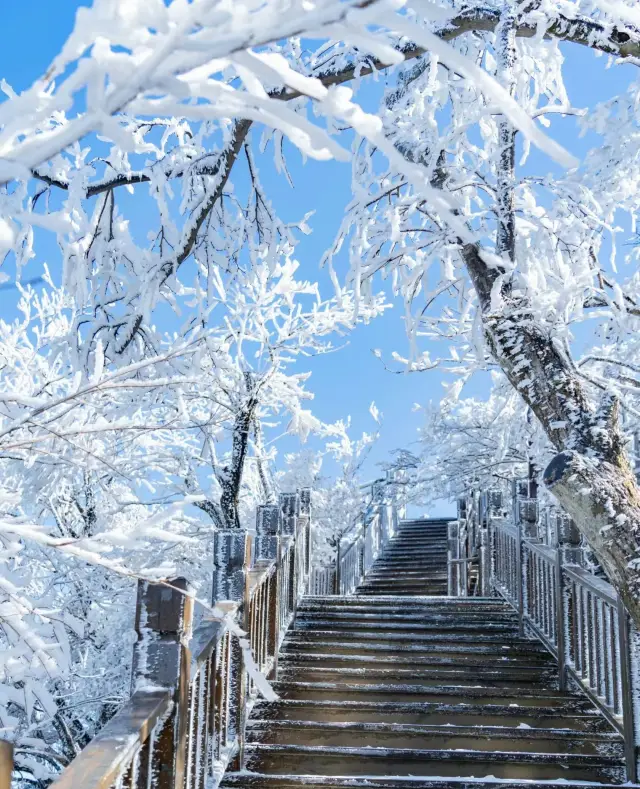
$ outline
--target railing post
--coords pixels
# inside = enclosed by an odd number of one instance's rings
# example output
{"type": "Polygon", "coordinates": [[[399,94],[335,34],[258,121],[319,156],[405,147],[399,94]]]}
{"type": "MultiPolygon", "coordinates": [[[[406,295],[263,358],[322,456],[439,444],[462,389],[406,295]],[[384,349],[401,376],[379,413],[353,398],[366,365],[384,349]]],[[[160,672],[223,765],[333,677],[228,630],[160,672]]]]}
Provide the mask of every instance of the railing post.
{"type": "Polygon", "coordinates": [[[635,735],[634,704],[630,658],[631,644],[628,613],[620,596],[618,596],[617,605],[618,631],[618,648],[620,657],[623,724],[626,769],[628,782],[635,783],[637,779],[636,739],[635,735]]]}
{"type": "Polygon", "coordinates": [[[304,527],[305,537],[305,548],[304,559],[305,577],[308,581],[310,575],[311,565],[311,492],[311,488],[302,488],[299,492],[299,507],[300,511],[299,518],[304,527]]]}
{"type": "Polygon", "coordinates": [[[269,583],[272,585],[270,589],[267,616],[267,622],[268,634],[266,640],[267,653],[273,658],[272,675],[277,677],[279,644],[279,601],[281,590],[280,540],[279,536],[280,524],[280,513],[278,505],[261,505],[257,507],[256,522],[256,536],[255,561],[275,560],[277,564],[276,570],[269,583]]]}
{"type": "Polygon", "coordinates": [[[11,789],[12,776],[14,761],[14,748],[13,743],[5,740],[0,740],[0,789],[11,789]]]}
{"type": "Polygon", "coordinates": [[[484,597],[489,597],[491,589],[490,566],[490,547],[489,526],[479,528],[478,540],[479,566],[479,596],[484,597]]]}
{"type": "Polygon", "coordinates": [[[279,539],[280,511],[278,505],[261,505],[257,507],[256,520],[256,537],[255,560],[265,560],[276,559],[278,556],[278,543],[279,539]]]}
{"type": "Polygon", "coordinates": [[[556,612],[556,637],[558,658],[559,686],[559,691],[565,691],[567,686],[566,665],[565,620],[566,622],[565,611],[564,578],[563,573],[563,552],[559,546],[556,550],[555,573],[555,588],[556,598],[555,602],[556,612]]]}
{"type": "Polygon", "coordinates": [[[513,513],[516,529],[516,539],[514,576],[514,591],[517,601],[518,611],[519,631],[520,635],[524,635],[524,586],[522,554],[523,531],[520,510],[520,498],[518,494],[518,480],[512,480],[512,486],[513,513]]]}
{"type": "Polygon", "coordinates": [[[341,537],[338,538],[336,553],[336,562],[335,585],[335,594],[340,596],[341,590],[341,537]]]}
{"type": "MultiPolygon", "coordinates": [[[[283,537],[290,537],[295,540],[297,532],[298,520],[300,512],[300,498],[297,492],[295,493],[281,493],[279,498],[281,525],[281,533],[283,537]]],[[[299,546],[294,544],[291,560],[289,584],[289,601],[288,599],[289,610],[295,614],[296,604],[298,593],[299,571],[300,558],[298,550],[299,546]]]]}
{"type": "Polygon", "coordinates": [[[358,572],[359,582],[362,582],[364,578],[366,565],[367,541],[368,519],[367,521],[366,513],[363,514],[362,531],[362,544],[358,556],[358,572]]]}
{"type": "Polygon", "coordinates": [[[459,558],[459,521],[451,521],[448,525],[448,596],[459,597],[459,584],[458,580],[459,566],[457,562],[459,558]]]}
{"type": "Polygon", "coordinates": [[[190,636],[193,618],[193,597],[188,594],[189,588],[185,578],[176,578],[167,585],[139,581],[137,599],[135,628],[139,638],[134,650],[133,675],[133,690],[138,686],[151,685],[175,689],[174,698],[174,710],[158,736],[152,757],[151,771],[156,777],[153,789],[182,789],[185,780],[189,711],[189,694],[191,654],[186,644],[190,636]]]}
{"type": "MultiPolygon", "coordinates": [[[[251,559],[251,537],[245,530],[221,530],[214,533],[213,605],[225,602],[236,603],[240,612],[240,621],[249,614],[245,604],[246,592],[246,578],[251,559]]],[[[229,669],[230,675],[227,680],[230,690],[228,733],[231,742],[236,736],[238,740],[238,750],[233,764],[235,769],[241,769],[244,755],[244,734],[246,707],[247,681],[244,669],[242,651],[237,639],[233,638],[231,642],[231,652],[229,669]]]]}

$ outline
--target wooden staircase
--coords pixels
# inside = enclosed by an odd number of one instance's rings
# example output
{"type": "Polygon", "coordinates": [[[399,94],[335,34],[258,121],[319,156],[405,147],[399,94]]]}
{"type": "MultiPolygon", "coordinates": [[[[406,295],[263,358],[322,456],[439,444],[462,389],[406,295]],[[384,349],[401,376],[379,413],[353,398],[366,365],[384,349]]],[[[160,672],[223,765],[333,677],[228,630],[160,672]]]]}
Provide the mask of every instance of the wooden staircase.
{"type": "Polygon", "coordinates": [[[447,595],[447,521],[434,521],[420,520],[401,522],[397,535],[386,548],[367,574],[363,584],[357,590],[357,595],[391,595],[395,596],[434,595],[447,595]]]}
{"type": "Polygon", "coordinates": [[[559,692],[557,664],[541,642],[520,635],[517,616],[511,607],[496,598],[446,598],[446,523],[433,521],[405,521],[353,596],[306,597],[298,610],[296,621],[281,647],[275,688],[280,700],[256,702],[248,722],[243,772],[227,772],[222,784],[225,789],[280,789],[299,787],[443,787],[461,789],[482,784],[486,787],[538,787],[546,782],[612,784],[625,782],[623,739],[580,691],[559,692]]]}

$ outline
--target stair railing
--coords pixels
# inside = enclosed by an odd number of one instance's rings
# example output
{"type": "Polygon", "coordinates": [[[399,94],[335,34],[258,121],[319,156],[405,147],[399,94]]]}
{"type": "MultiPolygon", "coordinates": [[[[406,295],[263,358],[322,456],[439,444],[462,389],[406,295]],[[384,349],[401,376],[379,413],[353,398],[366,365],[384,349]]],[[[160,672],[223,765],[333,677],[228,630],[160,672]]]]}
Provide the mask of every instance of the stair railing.
{"type": "Polygon", "coordinates": [[[523,486],[515,484],[511,518],[497,508],[490,511],[487,521],[491,551],[491,591],[505,599],[517,612],[521,632],[535,634],[558,661],[559,687],[563,691],[571,682],[576,683],[624,739],[627,780],[633,782],[637,779],[638,732],[634,714],[634,699],[640,697],[640,673],[636,659],[640,640],[622,600],[611,585],[585,568],[585,552],[581,544],[581,536],[572,520],[557,508],[549,508],[540,514],[538,501],[523,494],[523,486]]]}
{"type": "Polygon", "coordinates": [[[491,588],[491,568],[488,523],[489,514],[500,504],[495,491],[482,494],[478,491],[473,491],[469,496],[458,501],[458,518],[449,522],[448,527],[447,560],[448,572],[448,596],[489,596],[491,588]]]}
{"type": "MultiPolygon", "coordinates": [[[[165,583],[139,582],[135,625],[138,639],[134,647],[132,697],[52,784],[52,789],[206,789],[217,786],[228,765],[242,769],[245,721],[258,693],[271,694],[267,678],[275,674],[280,645],[294,618],[300,598],[306,593],[310,570],[310,491],[306,489],[294,494],[282,494],[278,505],[266,505],[258,508],[255,542],[248,532],[240,530],[217,531],[214,536],[213,607],[203,606],[200,622],[194,629],[194,615],[199,605],[184,577],[165,583]]],[[[0,745],[0,788],[10,781],[10,748],[0,745]]]]}
{"type": "Polygon", "coordinates": [[[389,471],[386,476],[360,486],[361,496],[360,506],[352,527],[337,540],[335,561],[330,565],[322,567],[314,567],[310,585],[310,593],[320,596],[352,594],[363,581],[366,575],[388,542],[397,531],[399,519],[404,516],[405,509],[403,484],[398,471],[389,471]]]}

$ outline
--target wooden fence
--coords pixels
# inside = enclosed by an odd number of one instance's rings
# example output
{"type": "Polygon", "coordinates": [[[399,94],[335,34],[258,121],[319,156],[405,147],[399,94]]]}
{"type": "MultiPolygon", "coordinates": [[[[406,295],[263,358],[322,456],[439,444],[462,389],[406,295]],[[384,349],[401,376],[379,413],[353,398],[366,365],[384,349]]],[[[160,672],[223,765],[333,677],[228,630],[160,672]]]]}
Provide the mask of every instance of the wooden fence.
{"type": "MultiPolygon", "coordinates": [[[[194,599],[186,579],[180,577],[165,584],[139,582],[135,625],[138,639],[134,649],[132,694],[128,702],[55,780],[50,789],[182,789],[209,789],[217,784],[229,764],[242,767],[245,721],[260,684],[275,673],[279,647],[307,588],[310,570],[310,491],[306,489],[294,494],[281,494],[279,504],[259,507],[254,544],[247,531],[219,531],[214,534],[213,604],[230,613],[222,621],[204,613],[201,625],[194,629],[194,599]]],[[[11,745],[0,742],[0,789],[9,789],[12,764],[11,745]]]]}

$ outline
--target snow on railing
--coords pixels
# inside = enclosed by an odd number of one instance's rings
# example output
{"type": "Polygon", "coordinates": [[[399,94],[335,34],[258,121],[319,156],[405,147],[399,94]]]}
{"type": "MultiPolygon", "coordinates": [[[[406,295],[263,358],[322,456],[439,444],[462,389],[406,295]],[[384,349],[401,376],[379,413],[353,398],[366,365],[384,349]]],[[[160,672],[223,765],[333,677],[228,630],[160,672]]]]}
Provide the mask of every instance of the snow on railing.
{"type": "Polygon", "coordinates": [[[571,519],[555,507],[540,512],[538,501],[517,482],[513,487],[513,505],[508,516],[498,493],[475,495],[460,507],[461,517],[450,526],[450,576],[458,574],[450,594],[463,596],[469,591],[459,582],[461,562],[451,562],[451,558],[463,559],[465,567],[476,559],[480,572],[489,575],[488,594],[499,594],[517,611],[520,631],[536,635],[558,661],[559,687],[562,691],[571,683],[576,683],[624,738],[628,781],[636,781],[638,736],[634,719],[634,701],[640,699],[640,667],[638,663],[638,635],[623,603],[616,591],[609,583],[586,569],[586,559],[581,536],[571,519]],[[469,548],[468,534],[473,529],[477,533],[476,546],[486,541],[487,551],[483,560],[469,548]],[[457,553],[452,558],[453,544],[457,553]]]}
{"type": "MultiPolygon", "coordinates": [[[[276,672],[278,651],[302,596],[306,593],[310,569],[310,491],[306,489],[294,494],[281,494],[279,505],[264,505],[258,511],[254,551],[250,534],[242,530],[217,531],[214,536],[213,606],[205,605],[201,624],[193,630],[195,600],[185,578],[163,583],[139,582],[136,615],[137,642],[134,648],[133,693],[128,702],[55,780],[51,789],[146,789],[150,786],[187,786],[191,789],[211,789],[218,784],[228,765],[243,769],[244,724],[257,695],[276,698],[267,679],[276,672]]],[[[0,742],[0,787],[9,786],[12,767],[11,747],[0,742]]]]}

